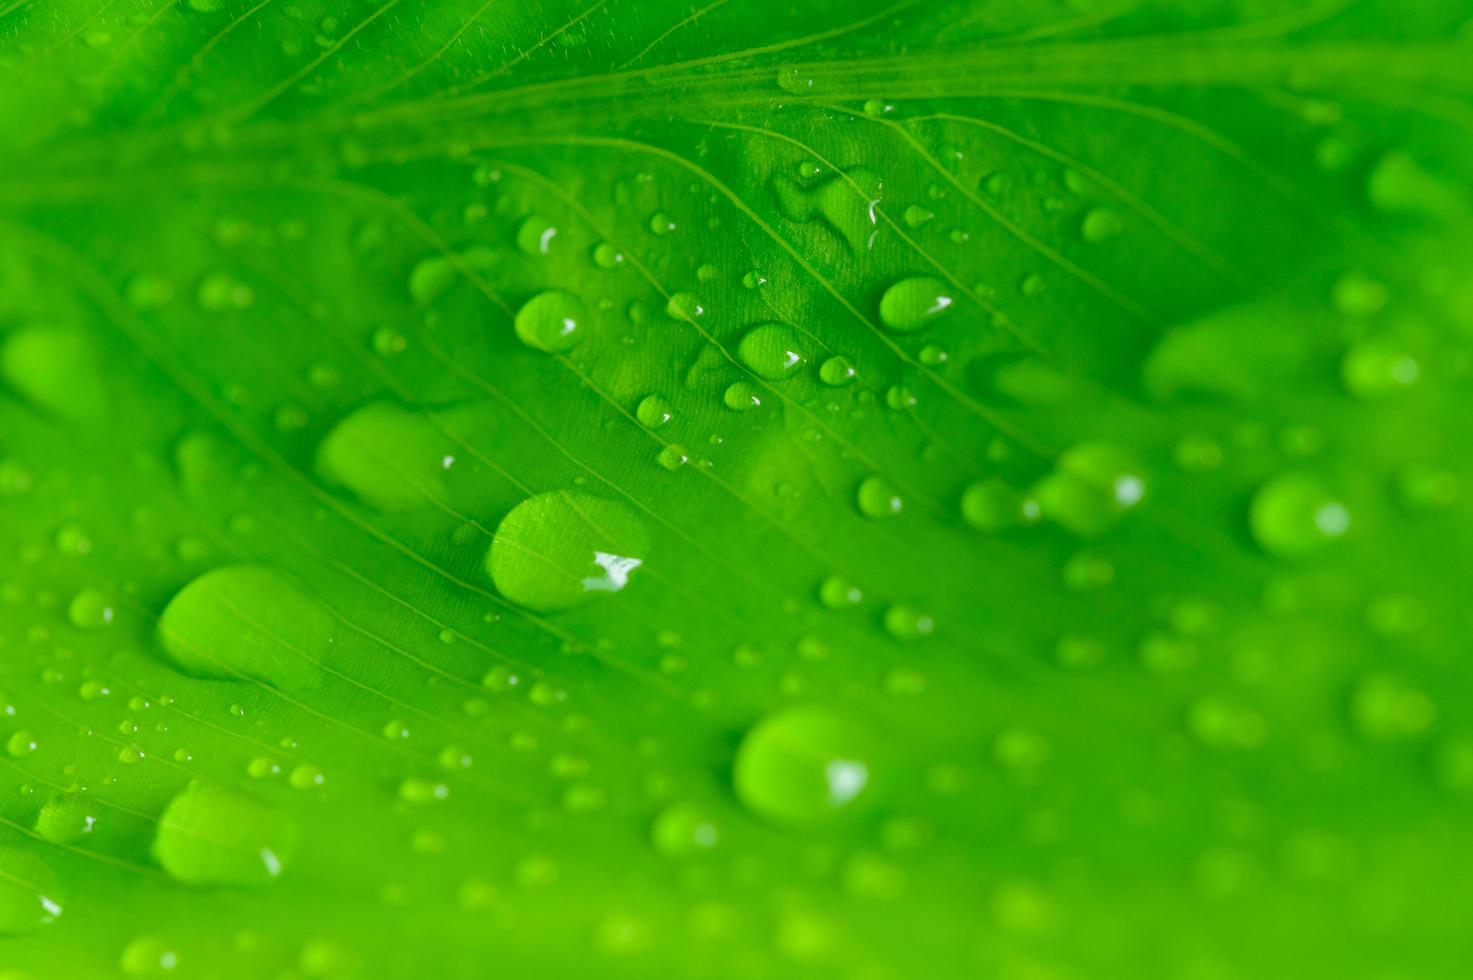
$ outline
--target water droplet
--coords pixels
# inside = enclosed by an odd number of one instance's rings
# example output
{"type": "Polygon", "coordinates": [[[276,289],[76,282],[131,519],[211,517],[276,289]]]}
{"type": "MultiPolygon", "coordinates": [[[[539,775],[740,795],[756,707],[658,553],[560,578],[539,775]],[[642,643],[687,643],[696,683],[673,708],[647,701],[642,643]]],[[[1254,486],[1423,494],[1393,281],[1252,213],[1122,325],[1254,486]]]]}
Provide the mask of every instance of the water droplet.
{"type": "Polygon", "coordinates": [[[516,242],[519,249],[525,254],[533,256],[544,256],[549,254],[558,231],[554,224],[540,215],[533,214],[526,217],[519,226],[516,235],[516,242]]]}
{"type": "Polygon", "coordinates": [[[501,595],[518,604],[543,613],[579,606],[601,594],[623,590],[633,572],[642,565],[648,552],[648,533],[639,518],[623,504],[584,493],[557,490],[532,497],[518,505],[499,523],[485,565],[501,595]]]}
{"type": "Polygon", "coordinates": [[[1081,224],[1081,233],[1085,240],[1092,243],[1098,243],[1114,237],[1124,231],[1124,224],[1117,212],[1108,208],[1096,207],[1087,212],[1081,224]]]}
{"type": "Polygon", "coordinates": [[[605,269],[615,269],[624,263],[625,257],[615,246],[608,242],[600,242],[593,250],[592,257],[596,266],[605,269]]]}
{"type": "Polygon", "coordinates": [[[703,809],[687,803],[675,803],[663,810],[656,818],[651,830],[652,843],[659,852],[670,857],[682,857],[711,850],[719,841],[719,830],[713,819],[703,809]]]}
{"type": "Polygon", "coordinates": [[[935,218],[934,212],[918,205],[912,204],[905,209],[902,216],[905,223],[912,229],[919,228],[935,218]]]}
{"type": "Polygon", "coordinates": [[[777,85],[785,92],[792,94],[806,94],[812,90],[814,84],[813,79],[798,66],[788,66],[779,70],[777,77],[777,85]]]}
{"type": "Polygon", "coordinates": [[[7,753],[12,757],[18,758],[30,755],[38,749],[38,742],[34,733],[26,729],[22,729],[13,733],[6,742],[7,753]]]}
{"type": "Polygon", "coordinates": [[[652,234],[663,237],[676,230],[677,225],[669,215],[660,210],[650,216],[648,226],[652,234]]]}
{"type": "Polygon", "coordinates": [[[903,510],[903,500],[899,492],[889,480],[882,476],[874,475],[863,480],[858,487],[857,496],[858,507],[865,516],[877,519],[896,516],[903,510]]]}
{"type": "Polygon", "coordinates": [[[96,590],[88,589],[78,593],[72,600],[68,608],[68,616],[72,623],[80,629],[93,630],[103,628],[112,622],[114,614],[112,603],[106,595],[96,590]]]}
{"type": "Polygon", "coordinates": [[[760,392],[751,384],[744,381],[737,381],[728,386],[723,393],[724,404],[729,408],[736,411],[746,411],[759,407],[761,403],[760,392]]]}
{"type": "Polygon", "coordinates": [[[824,606],[833,609],[847,608],[862,602],[863,594],[860,588],[843,576],[835,575],[827,578],[820,584],[819,597],[824,606]]]}
{"type": "Polygon", "coordinates": [[[869,731],[854,721],[823,708],[810,706],[787,709],[762,720],[746,734],[737,752],[733,772],[735,793],[744,805],[758,815],[778,823],[809,824],[825,821],[845,812],[856,811],[871,793],[875,748],[869,731]]]}
{"type": "Polygon", "coordinates": [[[1371,741],[1389,741],[1414,738],[1422,735],[1431,727],[1436,715],[1435,704],[1425,693],[1390,675],[1377,674],[1361,679],[1352,693],[1350,709],[1353,722],[1362,736],[1371,741]]]}
{"type": "Polygon", "coordinates": [[[936,279],[924,277],[916,277],[902,280],[889,287],[881,298],[879,310],[880,317],[885,326],[896,332],[909,333],[921,330],[933,324],[936,319],[952,306],[954,301],[949,289],[936,279]]]}
{"type": "Polygon", "coordinates": [[[388,402],[374,402],[358,408],[335,425],[318,446],[315,463],[318,476],[328,485],[346,488],[365,503],[384,511],[407,511],[426,507],[444,496],[444,462],[449,446],[448,438],[427,418],[388,402]]]}
{"type": "Polygon", "coordinates": [[[158,623],[158,638],[163,651],[185,672],[202,677],[239,680],[243,677],[263,681],[285,690],[301,690],[311,686],[318,676],[318,664],[333,640],[334,624],[330,613],[276,570],[260,566],[236,565],[213,570],[193,580],[171,599],[158,623]]]}
{"type": "Polygon", "coordinates": [[[820,379],[824,384],[834,387],[847,385],[854,380],[856,373],[853,367],[845,357],[837,355],[827,358],[820,366],[819,373],[820,379]]]}
{"type": "Polygon", "coordinates": [[[892,637],[903,642],[913,642],[931,635],[935,628],[934,620],[930,615],[905,603],[896,603],[886,609],[883,619],[885,629],[892,637]]]}
{"type": "Polygon", "coordinates": [[[1101,443],[1085,443],[1072,448],[1060,457],[1053,472],[1034,487],[1032,495],[1037,501],[1042,514],[1074,533],[1086,536],[1099,535],[1115,525],[1124,514],[1139,505],[1145,496],[1147,484],[1141,470],[1128,453],[1116,447],[1101,443]]]}
{"type": "Polygon", "coordinates": [[[36,819],[35,829],[38,834],[50,842],[69,843],[80,839],[93,831],[97,821],[98,806],[83,793],[65,793],[53,797],[44,804],[36,819]]]}
{"type": "Polygon", "coordinates": [[[1337,310],[1346,316],[1355,317],[1370,317],[1381,311],[1389,300],[1389,292],[1384,284],[1357,274],[1349,274],[1337,280],[1332,292],[1332,300],[1337,310]]]}
{"type": "Polygon", "coordinates": [[[983,482],[975,483],[967,487],[962,496],[960,508],[964,520],[973,527],[983,531],[996,532],[1019,526],[1035,523],[1041,514],[1039,505],[998,478],[991,478],[983,482]]]}
{"type": "Polygon", "coordinates": [[[671,444],[662,448],[657,455],[656,460],[661,467],[669,471],[674,472],[689,462],[689,453],[684,447],[678,444],[671,444]]]}
{"type": "Polygon", "coordinates": [[[268,805],[225,788],[193,780],[168,805],[161,816],[153,845],[153,854],[163,868],[176,879],[191,884],[263,885],[280,876],[295,844],[296,830],[288,818],[268,805]]]}
{"type": "Polygon", "coordinates": [[[693,292],[676,292],[669,297],[666,307],[668,315],[678,320],[693,321],[704,314],[705,309],[700,300],[693,292]]]}
{"type": "Polygon", "coordinates": [[[55,921],[62,913],[55,874],[44,860],[28,851],[10,847],[0,847],[0,935],[30,931],[55,921]]]}
{"type": "Polygon", "coordinates": [[[752,372],[762,378],[773,381],[782,380],[791,376],[798,371],[804,360],[799,348],[799,337],[792,328],[782,323],[765,323],[753,327],[745,333],[739,342],[737,350],[738,359],[752,372]]]}
{"type": "Polygon", "coordinates": [[[303,763],[294,767],[288,778],[288,782],[293,788],[301,790],[314,790],[323,786],[326,782],[325,775],[319,766],[307,763],[303,763]]]}
{"type": "Polygon", "coordinates": [[[119,964],[123,972],[131,976],[148,976],[171,972],[178,966],[179,958],[177,953],[167,944],[156,937],[145,935],[134,938],[125,946],[120,956],[119,964]]]}
{"type": "Polygon", "coordinates": [[[1351,524],[1351,513],[1345,505],[1327,492],[1317,479],[1306,474],[1292,473],[1277,477],[1265,484],[1254,496],[1249,513],[1250,528],[1256,541],[1268,553],[1289,558],[1307,557],[1347,534],[1351,524]]]}
{"type": "Polygon", "coordinates": [[[447,256],[435,255],[423,259],[417,263],[411,271],[408,284],[410,294],[415,303],[420,306],[428,306],[452,287],[456,281],[458,272],[447,256]]]}
{"type": "Polygon", "coordinates": [[[418,805],[423,805],[443,801],[449,797],[449,788],[445,783],[441,782],[417,778],[410,778],[402,781],[398,788],[398,796],[406,802],[418,805]]]}
{"type": "Polygon", "coordinates": [[[570,293],[555,290],[541,293],[526,302],[516,313],[514,322],[517,335],[526,345],[545,352],[561,353],[574,349],[583,339],[587,313],[582,301],[570,293]]]}
{"type": "Polygon", "coordinates": [[[105,381],[101,363],[88,338],[78,330],[48,326],[25,326],[7,333],[0,349],[0,375],[9,386],[41,410],[73,422],[82,422],[101,418],[106,414],[105,381]]]}
{"type": "Polygon", "coordinates": [[[1347,351],[1341,363],[1341,376],[1346,389],[1359,398],[1373,400],[1397,393],[1413,386],[1423,374],[1418,359],[1402,346],[1387,338],[1362,340],[1347,351]]]}
{"type": "Polygon", "coordinates": [[[658,394],[650,394],[641,400],[636,409],[636,416],[640,424],[650,429],[656,429],[668,423],[673,417],[673,409],[669,402],[662,396],[658,394]]]}

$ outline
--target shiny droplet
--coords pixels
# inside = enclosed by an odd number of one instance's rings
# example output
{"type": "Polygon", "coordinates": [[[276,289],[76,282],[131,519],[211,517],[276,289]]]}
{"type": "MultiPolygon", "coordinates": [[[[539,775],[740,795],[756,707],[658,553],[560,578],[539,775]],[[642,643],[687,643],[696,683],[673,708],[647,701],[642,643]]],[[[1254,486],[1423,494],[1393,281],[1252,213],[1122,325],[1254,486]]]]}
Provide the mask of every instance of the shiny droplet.
{"type": "Polygon", "coordinates": [[[173,878],[192,884],[264,885],[281,875],[295,845],[296,829],[286,816],[266,804],[226,788],[194,780],[169,803],[160,818],[152,850],[159,863],[173,878]]]}
{"type": "Polygon", "coordinates": [[[953,305],[953,297],[949,289],[936,279],[924,277],[916,277],[902,280],[889,287],[881,298],[879,310],[881,320],[890,330],[903,333],[915,332],[930,326],[953,305]]]}
{"type": "Polygon", "coordinates": [[[580,492],[554,491],[529,498],[511,510],[498,526],[485,565],[500,594],[515,603],[540,612],[561,610],[584,604],[598,595],[621,591],[648,555],[648,536],[642,521],[624,504],[580,492]]]}
{"type": "Polygon", "coordinates": [[[822,707],[808,706],[787,709],[760,721],[746,734],[737,752],[733,769],[734,788],[738,798],[749,810],[773,822],[796,825],[818,823],[857,809],[871,794],[875,749],[870,730],[850,719],[822,707]]]}
{"type": "Polygon", "coordinates": [[[785,324],[776,322],[757,325],[746,332],[738,343],[737,354],[739,360],[752,372],[762,378],[773,381],[781,380],[790,377],[800,369],[804,359],[800,351],[799,337],[796,331],[785,324]]]}
{"type": "Polygon", "coordinates": [[[526,345],[545,352],[559,353],[571,350],[583,340],[587,313],[582,301],[570,293],[554,290],[541,293],[526,302],[516,313],[514,323],[517,335],[526,345]]]}

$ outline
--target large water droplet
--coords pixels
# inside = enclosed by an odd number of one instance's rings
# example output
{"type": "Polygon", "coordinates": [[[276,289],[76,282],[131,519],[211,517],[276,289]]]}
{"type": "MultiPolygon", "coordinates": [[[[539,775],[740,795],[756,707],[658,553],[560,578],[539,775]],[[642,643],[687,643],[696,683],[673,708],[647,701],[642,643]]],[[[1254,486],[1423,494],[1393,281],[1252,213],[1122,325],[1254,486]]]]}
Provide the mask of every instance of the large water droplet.
{"type": "Polygon", "coordinates": [[[182,669],[196,676],[225,679],[251,678],[288,690],[301,690],[313,685],[319,672],[318,664],[333,641],[334,621],[325,609],[276,570],[262,566],[236,565],[215,569],[193,580],[171,599],[159,621],[158,636],[163,651],[182,669]]]}
{"type": "Polygon", "coordinates": [[[893,484],[885,477],[876,475],[869,477],[862,481],[857,490],[857,501],[859,509],[865,516],[878,519],[898,515],[903,510],[903,498],[893,484]]]}
{"type": "Polygon", "coordinates": [[[778,823],[807,824],[821,822],[844,812],[856,810],[870,794],[876,748],[867,729],[852,720],[820,707],[791,708],[763,719],[747,733],[738,750],[733,769],[734,790],[741,802],[756,814],[778,823]]]}
{"type": "Polygon", "coordinates": [[[526,302],[516,313],[514,324],[519,338],[530,347],[548,352],[559,353],[571,350],[584,340],[587,312],[582,300],[569,293],[555,290],[541,293],[526,302]]]}
{"type": "Polygon", "coordinates": [[[1074,533],[1086,536],[1101,534],[1116,524],[1121,517],[1144,499],[1147,481],[1131,455],[1116,447],[1101,443],[1085,443],[1070,449],[1060,457],[1053,472],[1038,483],[1032,493],[1044,515],[1074,533]]]}
{"type": "Polygon", "coordinates": [[[170,802],[160,818],[152,852],[163,868],[174,878],[192,884],[263,885],[277,878],[282,872],[295,843],[296,829],[287,817],[265,804],[225,788],[194,780],[170,802]]]}
{"type": "Polygon", "coordinates": [[[357,409],[332,427],[318,447],[315,467],[320,478],[330,485],[345,487],[365,503],[385,511],[405,511],[427,507],[444,496],[444,461],[450,449],[450,441],[427,418],[387,402],[374,402],[357,409]]]}
{"type": "Polygon", "coordinates": [[[0,934],[25,932],[53,922],[63,911],[57,897],[57,880],[51,868],[39,857],[25,850],[11,847],[0,847],[0,934]]]}
{"type": "Polygon", "coordinates": [[[915,277],[902,280],[889,287],[881,298],[879,310],[881,321],[891,330],[904,333],[916,332],[929,326],[941,315],[952,306],[954,301],[950,290],[935,278],[915,277]]]}
{"type": "Polygon", "coordinates": [[[1350,529],[1351,515],[1347,507],[1333,496],[1313,477],[1306,474],[1290,473],[1273,479],[1257,491],[1250,508],[1249,521],[1253,536],[1266,552],[1284,557],[1303,557],[1313,554],[1344,535],[1350,529]]]}
{"type": "Polygon", "coordinates": [[[105,414],[104,382],[101,368],[96,352],[85,335],[76,330],[50,326],[28,326],[11,331],[0,348],[0,374],[8,385],[37,407],[54,415],[73,421],[97,419],[105,414]]]}
{"type": "Polygon", "coordinates": [[[515,507],[499,524],[485,564],[500,594],[521,606],[544,612],[572,608],[605,593],[621,591],[648,554],[648,534],[641,520],[626,505],[582,492],[556,491],[533,496],[515,507]]]}
{"type": "Polygon", "coordinates": [[[804,360],[799,348],[799,338],[797,332],[783,323],[764,323],[751,328],[740,340],[737,351],[738,358],[751,371],[764,379],[776,381],[790,377],[799,369],[804,360]]]}
{"type": "Polygon", "coordinates": [[[98,806],[83,793],[64,793],[52,798],[43,806],[36,819],[35,831],[47,840],[59,843],[68,843],[79,839],[92,832],[97,821],[98,806]]]}

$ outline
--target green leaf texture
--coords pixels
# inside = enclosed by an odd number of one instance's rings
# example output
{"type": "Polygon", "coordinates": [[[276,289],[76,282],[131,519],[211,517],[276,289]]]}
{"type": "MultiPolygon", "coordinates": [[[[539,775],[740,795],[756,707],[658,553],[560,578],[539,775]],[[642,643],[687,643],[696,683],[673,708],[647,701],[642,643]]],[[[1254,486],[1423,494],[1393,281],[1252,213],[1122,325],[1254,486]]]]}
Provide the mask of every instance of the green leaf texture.
{"type": "Polygon", "coordinates": [[[1473,726],[1467,657],[1473,614],[1473,6],[1464,0],[911,0],[798,5],[769,0],[0,0],[0,978],[692,978],[696,980],[1465,980],[1473,969],[1473,726]]]}

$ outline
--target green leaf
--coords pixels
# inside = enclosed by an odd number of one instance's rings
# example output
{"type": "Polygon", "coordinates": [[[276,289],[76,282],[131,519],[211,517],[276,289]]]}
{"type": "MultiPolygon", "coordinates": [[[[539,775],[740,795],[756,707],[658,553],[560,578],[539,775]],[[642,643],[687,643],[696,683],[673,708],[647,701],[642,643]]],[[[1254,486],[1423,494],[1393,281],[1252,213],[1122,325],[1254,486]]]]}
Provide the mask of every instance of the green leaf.
{"type": "Polygon", "coordinates": [[[1473,751],[1467,647],[1473,480],[1473,8],[1464,0],[1042,0],[848,4],[286,0],[0,0],[0,741],[0,976],[840,978],[1465,978],[1473,751]]]}

